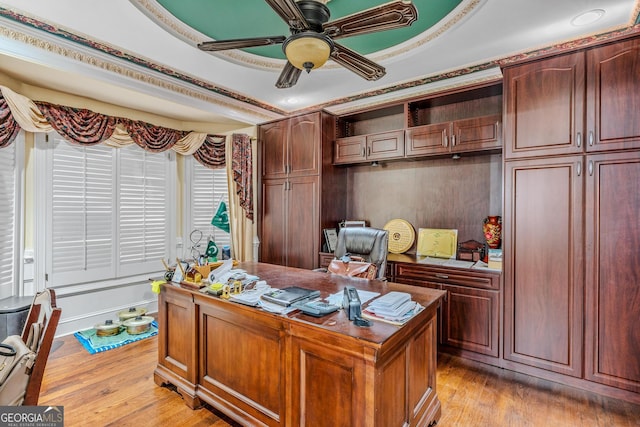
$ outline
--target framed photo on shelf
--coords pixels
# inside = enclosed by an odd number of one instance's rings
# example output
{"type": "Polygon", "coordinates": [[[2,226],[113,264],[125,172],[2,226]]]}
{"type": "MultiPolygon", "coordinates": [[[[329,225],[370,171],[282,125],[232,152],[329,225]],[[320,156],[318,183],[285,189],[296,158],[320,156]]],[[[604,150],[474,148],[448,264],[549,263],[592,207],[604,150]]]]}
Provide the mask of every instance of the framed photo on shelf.
{"type": "Polygon", "coordinates": [[[329,252],[334,252],[336,248],[337,244],[337,230],[333,228],[328,228],[330,229],[323,229],[323,231],[327,248],[329,252]]]}

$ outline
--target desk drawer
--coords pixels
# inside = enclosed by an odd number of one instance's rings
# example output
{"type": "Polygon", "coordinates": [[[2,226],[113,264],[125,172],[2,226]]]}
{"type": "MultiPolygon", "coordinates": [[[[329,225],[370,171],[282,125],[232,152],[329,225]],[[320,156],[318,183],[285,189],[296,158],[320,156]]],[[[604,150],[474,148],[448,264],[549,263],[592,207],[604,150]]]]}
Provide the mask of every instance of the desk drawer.
{"type": "Polygon", "coordinates": [[[455,285],[465,286],[482,289],[500,290],[500,273],[470,270],[466,270],[454,268],[426,266],[413,263],[396,263],[395,272],[395,280],[402,282],[403,278],[423,281],[427,281],[455,285]]]}

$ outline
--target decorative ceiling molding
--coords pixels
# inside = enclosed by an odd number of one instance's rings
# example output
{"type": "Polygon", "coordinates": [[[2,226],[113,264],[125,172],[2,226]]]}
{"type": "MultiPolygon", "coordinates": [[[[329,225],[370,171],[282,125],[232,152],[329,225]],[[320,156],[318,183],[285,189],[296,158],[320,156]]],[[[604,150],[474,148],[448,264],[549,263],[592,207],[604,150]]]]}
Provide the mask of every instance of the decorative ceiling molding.
{"type": "MultiPolygon", "coordinates": [[[[490,59],[486,62],[397,84],[336,99],[320,105],[316,105],[293,111],[285,111],[230,90],[182,73],[119,49],[38,20],[34,18],[0,7],[0,36],[4,37],[119,76],[216,105],[254,117],[257,123],[303,112],[321,109],[345,112],[350,109],[361,109],[389,102],[389,99],[398,99],[409,96],[413,97],[432,93],[431,84],[538,57],[547,56],[633,34],[640,33],[640,25],[635,25],[560,43],[520,53],[504,58],[490,59]]],[[[446,21],[454,25],[482,2],[487,0],[471,0],[464,3],[465,9],[454,14],[457,20],[446,21]]],[[[133,3],[157,3],[152,0],[129,0],[133,3]]],[[[636,1],[636,11],[640,9],[640,1],[636,1]]],[[[437,30],[443,32],[448,29],[437,30]]]]}
{"type": "MultiPolygon", "coordinates": [[[[435,39],[450,29],[488,0],[463,0],[458,6],[439,22],[424,32],[401,44],[367,55],[369,59],[378,62],[402,55],[435,39]]],[[[139,10],[155,23],[174,36],[194,46],[212,39],[190,27],[178,19],[155,0],[128,0],[139,10]]],[[[245,52],[239,49],[213,52],[210,53],[234,63],[265,70],[281,70],[287,61],[280,59],[269,58],[245,52]]],[[[322,67],[328,69],[339,69],[340,65],[330,61],[322,67]]]]}
{"type": "Polygon", "coordinates": [[[70,60],[77,61],[131,79],[201,100],[224,106],[232,110],[238,110],[248,115],[269,120],[273,119],[274,115],[285,116],[286,112],[271,105],[260,102],[254,99],[176,71],[151,61],[131,54],[103,43],[95,41],[25,15],[0,7],[0,20],[10,20],[0,26],[0,36],[55,54],[70,60]],[[171,77],[183,83],[189,83],[208,92],[195,91],[183,85],[174,83],[165,77],[171,77]],[[21,26],[11,25],[10,21],[25,25],[27,29],[39,30],[38,33],[30,33],[21,26]],[[160,73],[159,77],[150,71],[160,73]],[[260,112],[260,109],[273,113],[260,112]]]}

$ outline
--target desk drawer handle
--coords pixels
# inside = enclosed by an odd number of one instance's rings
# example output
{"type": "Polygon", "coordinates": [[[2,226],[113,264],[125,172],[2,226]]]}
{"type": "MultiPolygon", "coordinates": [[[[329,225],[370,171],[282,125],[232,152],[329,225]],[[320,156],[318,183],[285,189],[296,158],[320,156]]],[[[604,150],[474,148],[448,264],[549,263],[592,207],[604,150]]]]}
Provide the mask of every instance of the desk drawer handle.
{"type": "Polygon", "coordinates": [[[448,279],[449,277],[450,276],[443,274],[437,273],[436,272],[435,277],[443,279],[448,279]]]}

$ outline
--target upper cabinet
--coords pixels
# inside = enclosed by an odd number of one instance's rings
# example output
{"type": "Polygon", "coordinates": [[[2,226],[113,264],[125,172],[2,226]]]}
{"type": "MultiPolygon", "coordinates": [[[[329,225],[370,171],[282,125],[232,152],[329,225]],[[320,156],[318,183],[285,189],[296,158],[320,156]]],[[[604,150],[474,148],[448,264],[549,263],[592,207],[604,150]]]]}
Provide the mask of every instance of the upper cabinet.
{"type": "Polygon", "coordinates": [[[585,61],[583,51],[541,61],[508,68],[504,72],[505,98],[505,140],[504,155],[505,159],[545,155],[574,154],[582,152],[583,136],[584,96],[585,89],[584,67],[585,61]]]}
{"type": "Polygon", "coordinates": [[[348,164],[402,158],[405,152],[404,131],[404,106],[401,104],[366,112],[340,117],[337,121],[337,137],[334,148],[334,164],[348,164]]]}
{"type": "Polygon", "coordinates": [[[377,109],[343,116],[338,119],[337,136],[334,148],[334,164],[348,164],[387,160],[446,155],[450,153],[457,153],[481,151],[500,151],[502,144],[502,83],[457,91],[453,93],[435,95],[429,98],[410,100],[402,104],[381,107],[377,109]]]}
{"type": "Polygon", "coordinates": [[[588,152],[636,148],[640,147],[640,121],[636,120],[640,104],[640,94],[638,90],[638,75],[627,71],[637,68],[636,64],[640,61],[640,41],[636,39],[511,67],[504,69],[505,101],[505,142],[504,154],[506,159],[583,153],[588,152]]]}
{"type": "Polygon", "coordinates": [[[502,127],[501,123],[502,107],[502,85],[493,85],[422,100],[408,102],[408,128],[406,132],[406,156],[410,157],[492,150],[499,150],[502,144],[501,137],[502,127]]]}
{"type": "Polygon", "coordinates": [[[320,123],[318,119],[318,113],[311,113],[286,120],[265,124],[260,127],[260,135],[262,152],[268,151],[269,155],[262,155],[262,179],[314,175],[319,174],[321,161],[320,156],[320,123]]]}
{"type": "Polygon", "coordinates": [[[640,148],[640,121],[638,117],[640,109],[640,75],[639,71],[640,55],[640,39],[635,39],[604,46],[587,51],[587,130],[586,151],[598,151],[640,148]]]}

